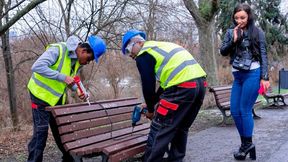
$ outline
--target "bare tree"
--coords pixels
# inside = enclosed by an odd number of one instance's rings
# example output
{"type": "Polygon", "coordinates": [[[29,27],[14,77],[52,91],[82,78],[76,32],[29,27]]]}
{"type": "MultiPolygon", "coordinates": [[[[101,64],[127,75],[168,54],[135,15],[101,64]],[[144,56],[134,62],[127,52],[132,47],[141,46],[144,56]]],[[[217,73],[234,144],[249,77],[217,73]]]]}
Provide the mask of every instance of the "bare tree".
{"type": "Polygon", "coordinates": [[[201,60],[200,61],[208,75],[208,78],[209,84],[214,85],[218,83],[217,65],[216,62],[216,38],[217,40],[215,29],[215,16],[218,12],[218,5],[219,1],[217,0],[199,0],[198,3],[198,7],[193,0],[183,0],[186,7],[194,19],[197,27],[199,35],[200,53],[201,60]]]}
{"type": "MultiPolygon", "coordinates": [[[[4,34],[10,27],[14,24],[22,17],[38,5],[47,0],[32,0],[27,6],[17,12],[17,14],[16,14],[4,24],[3,23],[0,27],[0,35],[4,34]]],[[[15,8],[15,6],[19,6],[23,1],[22,1],[13,6],[12,8],[10,5],[4,13],[2,9],[2,11],[1,16],[0,14],[1,19],[6,15],[8,15],[8,12],[15,8]]],[[[4,6],[5,5],[5,1],[3,0],[0,1],[0,6],[4,6]]],[[[7,5],[9,3],[8,1],[7,5]]]]}
{"type": "Polygon", "coordinates": [[[1,45],[4,60],[6,73],[8,90],[9,96],[10,109],[12,120],[12,122],[14,129],[17,129],[18,123],[17,113],[16,102],[15,81],[14,78],[13,65],[11,55],[9,40],[9,28],[23,16],[39,4],[45,1],[46,0],[35,0],[31,1],[28,5],[21,10],[20,10],[10,19],[9,15],[9,11],[13,10],[15,7],[20,5],[25,1],[21,1],[14,6],[11,7],[11,0],[8,0],[6,4],[4,0],[0,0],[0,15],[1,19],[0,28],[0,32],[2,43],[2,47],[1,45]]]}

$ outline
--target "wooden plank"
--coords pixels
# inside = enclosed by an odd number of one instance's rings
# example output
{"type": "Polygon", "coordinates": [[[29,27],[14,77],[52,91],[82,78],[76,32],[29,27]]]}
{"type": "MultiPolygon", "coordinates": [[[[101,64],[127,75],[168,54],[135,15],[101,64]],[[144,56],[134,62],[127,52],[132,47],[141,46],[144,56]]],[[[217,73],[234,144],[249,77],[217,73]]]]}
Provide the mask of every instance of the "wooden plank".
{"type": "Polygon", "coordinates": [[[107,116],[100,118],[94,119],[94,118],[91,120],[87,120],[79,122],[74,122],[68,125],[65,125],[61,126],[57,129],[59,129],[60,136],[62,134],[69,133],[75,131],[91,128],[100,126],[109,124],[118,122],[122,121],[126,121],[127,120],[131,121],[131,112],[128,113],[119,115],[116,115],[108,117],[107,116]]]}
{"type": "Polygon", "coordinates": [[[229,106],[230,108],[230,101],[226,101],[228,102],[223,102],[222,101],[221,106],[229,106]]]}
{"type": "Polygon", "coordinates": [[[102,108],[102,106],[107,109],[108,108],[112,108],[119,107],[136,105],[141,104],[141,101],[139,99],[135,98],[123,98],[125,99],[112,100],[108,100],[105,102],[103,101],[91,103],[91,105],[86,104],[88,103],[80,104],[69,104],[44,108],[48,111],[53,111],[53,115],[56,116],[72,114],[82,112],[87,112],[102,108]]]}
{"type": "Polygon", "coordinates": [[[140,145],[146,143],[147,139],[147,136],[140,136],[142,137],[135,138],[128,141],[123,142],[113,145],[103,148],[103,150],[102,150],[105,154],[109,156],[110,155],[123,150],[126,149],[137,146],[138,145],[140,145]]]}
{"type": "Polygon", "coordinates": [[[93,105],[89,105],[91,106],[87,105],[81,106],[69,107],[61,108],[53,110],[52,111],[53,116],[56,117],[63,115],[67,116],[68,115],[69,115],[87,112],[95,111],[103,109],[99,104],[95,104],[93,105]]]}
{"type": "Polygon", "coordinates": [[[230,97],[226,98],[228,97],[224,98],[218,99],[218,101],[222,106],[223,103],[230,102],[230,97]]]}
{"type": "Polygon", "coordinates": [[[101,103],[101,106],[105,108],[112,108],[119,107],[130,106],[137,105],[142,103],[139,99],[135,98],[136,99],[126,100],[113,102],[101,103]]]}
{"type": "Polygon", "coordinates": [[[132,133],[134,134],[129,134],[122,136],[119,138],[115,138],[104,141],[90,145],[78,148],[79,149],[74,149],[70,151],[71,154],[79,156],[90,154],[97,153],[101,152],[102,148],[114,145],[126,141],[142,136],[147,136],[148,132],[149,134],[150,129],[146,129],[146,130],[135,132],[132,133]]]}
{"type": "Polygon", "coordinates": [[[209,88],[210,92],[219,91],[228,90],[232,88],[232,86],[213,86],[215,87],[211,87],[209,88]]]}
{"type": "Polygon", "coordinates": [[[216,96],[215,96],[217,100],[224,99],[228,98],[229,100],[231,95],[232,94],[224,94],[216,96]]]}
{"type": "Polygon", "coordinates": [[[217,91],[214,92],[216,96],[223,94],[230,94],[231,93],[231,89],[227,89],[229,90],[217,91]]]}
{"type": "Polygon", "coordinates": [[[103,109],[90,112],[80,113],[71,115],[56,117],[56,121],[58,126],[62,125],[63,124],[74,122],[81,121],[98,118],[105,117],[106,117],[108,113],[108,116],[113,115],[119,114],[130,113],[132,112],[134,108],[132,107],[125,107],[121,108],[109,109],[103,110],[103,109]]]}
{"type": "Polygon", "coordinates": [[[57,116],[73,114],[77,114],[80,113],[93,111],[98,110],[105,108],[105,109],[116,108],[128,106],[132,106],[137,105],[141,103],[138,99],[134,99],[132,100],[128,100],[112,102],[99,104],[85,105],[80,106],[66,107],[67,105],[64,107],[57,109],[53,110],[52,112],[55,117],[57,116]]]}
{"type": "MultiPolygon", "coordinates": [[[[85,106],[89,103],[85,102],[81,102],[81,103],[68,104],[62,105],[52,106],[46,107],[46,111],[51,111],[53,108],[53,110],[57,109],[68,108],[81,106],[85,106]]],[[[106,103],[116,102],[120,101],[135,100],[140,100],[134,97],[128,97],[126,98],[113,99],[107,100],[100,100],[96,102],[90,102],[91,105],[106,103]]]]}
{"type": "Polygon", "coordinates": [[[109,156],[109,157],[108,161],[111,162],[117,162],[122,161],[137,154],[144,152],[146,147],[146,144],[143,144],[138,146],[125,150],[124,150],[113,155],[109,156]]]}
{"type": "Polygon", "coordinates": [[[100,127],[91,128],[83,130],[77,131],[70,133],[62,135],[61,138],[62,143],[70,142],[71,141],[78,140],[83,138],[87,138],[93,136],[99,135],[104,133],[113,131],[117,130],[131,127],[131,120],[119,123],[115,123],[107,125],[104,125],[100,127]]]}
{"type": "MultiPolygon", "coordinates": [[[[109,132],[107,133],[101,134],[99,135],[86,138],[80,139],[79,140],[66,143],[64,145],[65,150],[68,151],[72,149],[73,149],[85,146],[102,141],[109,139],[111,139],[111,132],[109,132]]],[[[127,128],[115,131],[112,132],[112,137],[114,137],[114,138],[129,134],[131,132],[132,128],[132,127],[128,128],[127,128]]],[[[137,126],[134,129],[135,132],[146,129],[150,128],[150,123],[145,123],[145,124],[137,126]]],[[[62,141],[62,138],[61,139],[62,141]]]]}

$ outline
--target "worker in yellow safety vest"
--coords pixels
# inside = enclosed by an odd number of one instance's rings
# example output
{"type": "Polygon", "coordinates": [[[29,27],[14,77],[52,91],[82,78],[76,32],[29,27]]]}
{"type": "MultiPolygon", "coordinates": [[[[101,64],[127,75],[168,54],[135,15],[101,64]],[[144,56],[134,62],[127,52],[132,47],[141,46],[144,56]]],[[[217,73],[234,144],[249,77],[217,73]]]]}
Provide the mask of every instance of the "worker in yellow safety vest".
{"type": "Polygon", "coordinates": [[[146,41],[146,34],[140,30],[131,29],[125,33],[122,39],[122,50],[123,54],[128,55],[136,60],[137,67],[141,77],[143,94],[148,112],[146,113],[146,117],[152,120],[150,131],[147,142],[147,146],[143,157],[145,162],[149,162],[162,161],[164,153],[168,152],[168,161],[182,161],[185,155],[186,146],[189,128],[192,124],[198,113],[203,101],[207,84],[205,80],[206,74],[199,64],[187,50],[176,44],[168,42],[152,41],[146,41]],[[156,84],[156,80],[161,84],[157,92],[155,92],[156,84]],[[170,147],[168,147],[170,142],[170,147]]]}
{"type": "Polygon", "coordinates": [[[105,42],[99,37],[94,35],[88,36],[88,42],[81,42],[79,38],[75,36],[70,36],[66,42],[61,42],[49,45],[46,50],[35,62],[32,67],[32,72],[33,72],[28,84],[28,89],[30,94],[33,119],[33,136],[28,145],[28,149],[29,153],[27,162],[42,162],[43,158],[43,152],[46,144],[48,133],[48,125],[50,125],[51,131],[58,147],[63,154],[62,161],[67,162],[73,161],[72,156],[67,152],[65,150],[61,142],[55,119],[51,114],[51,112],[45,111],[45,107],[65,104],[67,87],[76,92],[80,99],[85,100],[87,96],[81,94],[75,83],[73,78],[82,66],[87,64],[94,59],[97,62],[100,56],[105,53],[106,49],[105,42]]]}

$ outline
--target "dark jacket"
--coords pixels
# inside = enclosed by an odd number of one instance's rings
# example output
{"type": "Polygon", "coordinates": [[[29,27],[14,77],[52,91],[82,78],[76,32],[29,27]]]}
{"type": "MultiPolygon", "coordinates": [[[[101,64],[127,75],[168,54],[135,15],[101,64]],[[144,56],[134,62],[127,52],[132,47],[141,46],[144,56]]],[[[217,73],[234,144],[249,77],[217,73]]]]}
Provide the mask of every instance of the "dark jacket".
{"type": "MultiPolygon", "coordinates": [[[[251,49],[255,49],[256,50],[252,50],[253,55],[252,57],[255,61],[259,61],[260,62],[261,74],[261,79],[268,80],[269,80],[268,75],[268,62],[266,48],[266,44],[265,35],[263,31],[258,28],[255,27],[257,34],[253,33],[255,34],[257,38],[255,40],[254,38],[254,43],[255,44],[251,43],[253,47],[249,48],[251,49]]],[[[222,56],[230,56],[230,64],[232,64],[232,63],[235,58],[237,54],[237,46],[240,41],[238,41],[234,43],[233,40],[233,29],[228,29],[226,33],[220,49],[220,52],[222,56]]]]}

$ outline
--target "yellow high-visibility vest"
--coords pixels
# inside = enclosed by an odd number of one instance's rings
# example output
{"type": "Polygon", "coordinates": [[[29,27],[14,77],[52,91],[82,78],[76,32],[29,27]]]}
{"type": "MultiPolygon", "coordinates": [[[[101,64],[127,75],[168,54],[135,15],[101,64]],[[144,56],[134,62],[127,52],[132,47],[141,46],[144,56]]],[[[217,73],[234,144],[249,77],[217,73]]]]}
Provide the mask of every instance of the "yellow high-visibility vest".
{"type": "Polygon", "coordinates": [[[146,52],[154,57],[156,61],[155,70],[156,79],[160,82],[160,86],[164,89],[174,86],[189,80],[198,78],[202,77],[206,77],[206,73],[198,63],[188,51],[182,47],[176,44],[168,42],[146,41],[137,56],[137,57],[146,52]]]}
{"type": "MultiPolygon", "coordinates": [[[[65,104],[66,98],[66,87],[67,87],[66,83],[56,80],[47,78],[35,72],[33,72],[28,84],[28,88],[31,93],[36,97],[47,103],[52,106],[55,106],[59,100],[62,95],[63,97],[62,104],[65,104]]],[[[69,58],[68,54],[69,52],[67,48],[65,43],[55,43],[57,44],[52,44],[47,47],[47,48],[52,47],[57,47],[59,50],[59,55],[58,59],[55,64],[49,67],[53,70],[56,70],[63,74],[67,76],[75,76],[80,66],[79,61],[77,60],[74,68],[72,74],[71,71],[71,58],[69,58]]]]}

